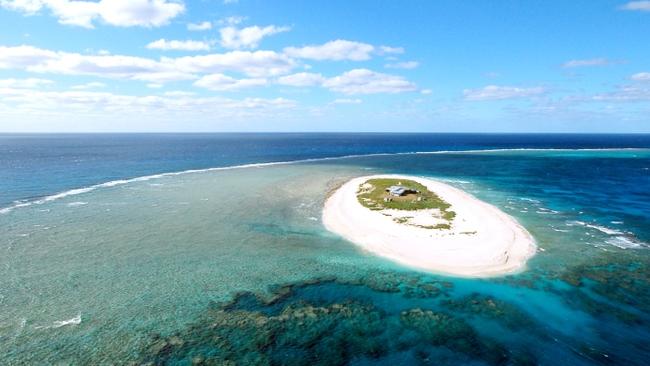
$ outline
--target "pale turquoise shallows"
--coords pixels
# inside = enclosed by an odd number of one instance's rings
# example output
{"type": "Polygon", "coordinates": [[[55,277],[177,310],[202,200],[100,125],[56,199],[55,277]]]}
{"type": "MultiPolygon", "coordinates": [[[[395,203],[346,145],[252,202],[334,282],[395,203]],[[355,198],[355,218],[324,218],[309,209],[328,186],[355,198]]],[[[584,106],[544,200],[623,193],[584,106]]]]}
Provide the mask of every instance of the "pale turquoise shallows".
{"type": "Polygon", "coordinates": [[[278,166],[189,174],[107,188],[41,205],[16,210],[0,217],[2,224],[0,277],[2,281],[0,323],[2,353],[9,354],[9,359],[38,360],[79,360],[107,360],[137,353],[141,341],[153,332],[169,332],[180,328],[212,301],[224,300],[235,291],[263,291],[271,284],[293,282],[324,275],[343,275],[383,264],[381,260],[361,254],[352,246],[325,231],[319,223],[322,205],[328,186],[359,173],[357,169],[315,166],[278,166]],[[61,321],[73,321],[80,316],[80,324],[61,325],[61,321]]]}

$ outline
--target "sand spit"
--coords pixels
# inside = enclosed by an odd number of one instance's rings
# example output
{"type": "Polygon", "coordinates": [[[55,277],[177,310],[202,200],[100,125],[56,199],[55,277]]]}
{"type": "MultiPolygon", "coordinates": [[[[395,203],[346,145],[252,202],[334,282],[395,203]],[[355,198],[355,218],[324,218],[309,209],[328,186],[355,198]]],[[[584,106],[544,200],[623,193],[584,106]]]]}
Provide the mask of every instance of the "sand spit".
{"type": "MultiPolygon", "coordinates": [[[[523,270],[527,260],[536,253],[535,241],[528,231],[513,218],[492,205],[488,204],[461,190],[435,180],[418,177],[394,175],[376,175],[356,178],[349,181],[342,186],[327,199],[323,212],[323,222],[327,229],[338,234],[373,254],[379,255],[408,266],[431,272],[470,277],[485,277],[509,274],[523,270]],[[361,184],[372,178],[397,178],[419,182],[451,205],[451,209],[456,213],[450,229],[430,229],[399,223],[394,220],[395,213],[388,210],[374,211],[362,206],[357,199],[357,192],[361,184]]],[[[407,211],[414,221],[425,221],[432,214],[427,210],[407,211]]]]}

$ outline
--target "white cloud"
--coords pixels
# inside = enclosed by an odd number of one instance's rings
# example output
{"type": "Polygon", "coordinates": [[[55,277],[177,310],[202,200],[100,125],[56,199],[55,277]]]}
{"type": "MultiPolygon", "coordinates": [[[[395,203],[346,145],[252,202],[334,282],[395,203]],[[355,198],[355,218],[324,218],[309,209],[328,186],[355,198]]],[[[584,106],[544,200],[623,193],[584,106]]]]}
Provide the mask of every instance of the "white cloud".
{"type": "Polygon", "coordinates": [[[76,53],[59,52],[28,46],[4,47],[0,46],[0,69],[17,69],[39,73],[51,73],[71,75],[90,75],[109,78],[141,80],[155,82],[159,82],[191,79],[195,77],[191,74],[178,70],[172,65],[145,58],[119,55],[84,55],[76,53]]]}
{"type": "Polygon", "coordinates": [[[400,47],[380,46],[379,49],[379,54],[385,55],[383,54],[403,54],[404,52],[404,48],[400,47]]]}
{"type": "Polygon", "coordinates": [[[640,72],[642,73],[637,73],[631,76],[631,79],[637,81],[650,81],[650,72],[640,72]]]}
{"type": "Polygon", "coordinates": [[[72,86],[71,89],[80,90],[84,90],[102,88],[106,87],[106,83],[96,82],[88,82],[88,83],[77,85],[72,86]]]}
{"type": "Polygon", "coordinates": [[[117,55],[99,56],[93,56],[70,53],[60,53],[58,58],[26,69],[29,71],[79,75],[91,75],[109,78],[138,80],[158,83],[172,81],[186,80],[196,78],[193,74],[177,69],[173,64],[169,64],[150,59],[138,57],[117,55]]]}
{"type": "Polygon", "coordinates": [[[144,81],[158,86],[167,82],[200,79],[195,85],[215,90],[231,90],[268,84],[266,78],[275,77],[274,82],[281,85],[298,86],[321,86],[336,92],[347,94],[394,93],[418,90],[414,84],[400,76],[385,74],[363,69],[355,69],[329,79],[318,73],[304,72],[288,75],[298,64],[286,55],[271,51],[236,51],[179,57],[164,57],[157,59],[120,55],[93,55],[55,51],[28,46],[4,47],[0,45],[0,69],[22,70],[27,72],[69,75],[95,76],[105,78],[144,81]],[[228,73],[239,73],[248,77],[241,79],[224,75],[228,73]]]}
{"type": "Polygon", "coordinates": [[[100,20],[107,24],[123,27],[139,26],[144,27],[157,27],[168,24],[170,20],[182,13],[185,9],[183,4],[174,0],[101,0],[97,2],[91,1],[49,0],[0,0],[0,6],[10,10],[19,11],[29,15],[35,14],[44,9],[48,9],[58,20],[62,24],[79,26],[93,29],[95,21],[100,20]]]}
{"type": "Polygon", "coordinates": [[[650,1],[631,1],[622,6],[621,9],[635,11],[646,11],[650,12],[650,1]]]}
{"type": "Polygon", "coordinates": [[[478,101],[489,100],[500,100],[520,98],[530,97],[542,94],[546,91],[541,87],[532,87],[526,88],[507,86],[488,85],[486,87],[478,89],[465,89],[463,93],[466,100],[478,101]]]}
{"type": "Polygon", "coordinates": [[[296,66],[295,61],[285,55],[279,54],[273,51],[232,51],[227,53],[219,54],[188,56],[175,59],[170,59],[169,62],[175,64],[178,68],[187,72],[196,73],[221,73],[225,71],[231,71],[240,72],[252,77],[258,77],[275,76],[285,74],[289,72],[296,66]]]}
{"type": "Polygon", "coordinates": [[[100,9],[99,14],[104,21],[112,25],[126,27],[135,26],[152,27],[156,27],[168,24],[170,20],[184,12],[185,8],[182,3],[165,0],[102,0],[100,3],[100,9]]]}
{"type": "Polygon", "coordinates": [[[43,6],[44,0],[0,0],[0,7],[2,7],[9,10],[18,11],[31,15],[36,14],[43,6]]]}
{"type": "Polygon", "coordinates": [[[190,31],[204,31],[212,29],[212,23],[208,21],[202,21],[204,22],[196,23],[188,23],[186,28],[190,31]]]}
{"type": "Polygon", "coordinates": [[[11,79],[0,79],[0,88],[6,88],[27,89],[31,89],[48,86],[53,84],[54,82],[51,80],[37,78],[33,78],[19,79],[9,78],[11,79]]]}
{"type": "Polygon", "coordinates": [[[197,94],[193,92],[183,91],[168,91],[163,93],[165,96],[174,97],[191,97],[197,94]]]}
{"type": "Polygon", "coordinates": [[[267,85],[267,80],[263,78],[235,79],[229,76],[222,74],[212,74],[203,77],[195,82],[193,85],[215,91],[230,91],[253,87],[262,86],[267,85]]]}
{"type": "Polygon", "coordinates": [[[362,94],[385,93],[398,93],[412,91],[417,89],[415,85],[402,77],[398,76],[380,73],[365,69],[355,69],[324,81],[323,86],[333,91],[348,94],[362,94]]]}
{"type": "Polygon", "coordinates": [[[37,48],[32,46],[22,45],[23,46],[8,47],[0,46],[0,69],[11,69],[16,68],[18,69],[31,67],[57,58],[59,54],[53,51],[37,48]]]}
{"type": "Polygon", "coordinates": [[[333,91],[351,95],[356,94],[397,93],[417,90],[415,85],[402,77],[398,76],[380,73],[365,69],[354,69],[335,77],[327,78],[320,74],[304,72],[288,75],[281,77],[276,80],[277,84],[300,87],[315,86],[321,86],[333,91]]]}
{"type": "Polygon", "coordinates": [[[240,29],[233,26],[224,27],[220,29],[221,43],[222,47],[230,49],[239,49],[246,48],[253,49],[258,47],[262,39],[268,36],[279,33],[289,31],[290,27],[280,27],[271,25],[265,27],[253,26],[240,29]]]}
{"type": "Polygon", "coordinates": [[[50,73],[70,75],[89,75],[107,78],[138,80],[156,83],[162,83],[172,81],[196,79],[201,74],[222,73],[227,71],[242,73],[252,77],[261,77],[282,75],[290,72],[296,65],[295,61],[285,55],[270,51],[233,51],[226,53],[189,56],[174,58],[164,57],[159,60],[140,57],[117,55],[86,55],[77,53],[59,52],[28,46],[4,47],[0,45],[0,69],[16,69],[39,73],[50,73]]]}
{"type": "Polygon", "coordinates": [[[356,99],[343,98],[339,99],[336,99],[329,104],[361,104],[362,102],[362,100],[360,99],[356,99]]]}
{"type": "Polygon", "coordinates": [[[269,99],[261,98],[245,98],[240,100],[220,97],[195,97],[190,94],[151,95],[137,96],[91,91],[45,91],[30,89],[0,88],[0,98],[6,105],[0,105],[0,113],[13,113],[23,115],[46,113],[77,117],[83,114],[107,116],[124,115],[129,116],[145,114],[152,117],[157,116],[163,118],[167,118],[176,114],[185,118],[204,119],[208,116],[212,119],[255,116],[268,118],[276,112],[296,107],[296,101],[280,98],[269,99]],[[67,108],[60,108],[63,104],[67,108]]]}
{"type": "Polygon", "coordinates": [[[385,66],[386,68],[403,69],[414,69],[418,67],[419,66],[419,62],[415,61],[406,61],[404,62],[399,62],[387,64],[385,66]]]}
{"type": "Polygon", "coordinates": [[[572,60],[566,62],[561,66],[564,68],[588,67],[595,66],[606,66],[612,64],[612,62],[604,58],[596,58],[592,59],[588,59],[572,60]]]}
{"type": "Polygon", "coordinates": [[[636,85],[625,85],[620,87],[614,92],[600,94],[594,95],[591,99],[595,101],[616,102],[643,102],[650,101],[650,88],[646,86],[636,85]]]}
{"type": "Polygon", "coordinates": [[[430,89],[423,89],[419,92],[424,95],[428,95],[432,94],[432,90],[430,89]]]}
{"type": "Polygon", "coordinates": [[[291,86],[302,87],[320,85],[326,80],[321,74],[315,73],[302,72],[294,74],[281,77],[277,80],[278,84],[291,86]]]}
{"type": "Polygon", "coordinates": [[[217,22],[220,25],[226,25],[230,26],[237,25],[241,23],[247,19],[247,17],[243,16],[230,16],[225,18],[221,19],[217,22]]]}
{"type": "MultiPolygon", "coordinates": [[[[61,24],[78,26],[88,28],[94,28],[94,22],[96,18],[101,17],[101,2],[97,3],[85,1],[77,1],[62,0],[58,1],[44,1],[45,4],[61,24]]],[[[110,24],[106,19],[105,21],[110,24]]]]}
{"type": "Polygon", "coordinates": [[[298,58],[318,60],[330,60],[339,61],[343,60],[360,61],[369,60],[375,47],[369,44],[358,42],[344,40],[340,40],[331,41],[321,45],[312,45],[298,48],[296,47],[288,47],[283,50],[287,55],[298,58]]]}
{"type": "Polygon", "coordinates": [[[210,45],[207,41],[184,40],[167,40],[163,38],[150,43],[146,45],[146,48],[151,49],[165,50],[194,51],[205,51],[210,50],[210,45]]]}

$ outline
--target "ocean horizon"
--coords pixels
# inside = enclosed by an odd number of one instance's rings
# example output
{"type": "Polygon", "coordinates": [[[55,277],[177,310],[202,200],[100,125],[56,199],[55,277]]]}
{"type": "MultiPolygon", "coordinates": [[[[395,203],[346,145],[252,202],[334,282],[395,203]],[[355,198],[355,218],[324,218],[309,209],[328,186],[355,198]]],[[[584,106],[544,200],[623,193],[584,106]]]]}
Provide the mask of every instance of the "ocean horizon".
{"type": "Polygon", "coordinates": [[[163,133],[126,133],[0,133],[0,152],[5,157],[0,163],[0,171],[6,178],[5,185],[0,184],[0,210],[10,202],[45,197],[49,194],[65,193],[65,189],[82,189],[86,186],[109,184],[114,180],[134,179],[152,175],[176,173],[188,170],[235,167],[249,164],[290,163],[305,160],[353,157],[377,154],[393,154],[438,153],[446,151],[520,149],[599,149],[650,148],[650,134],[550,133],[443,133],[335,132],[261,132],[163,133]],[[26,181],[39,172],[58,180],[49,182],[38,179],[39,186],[27,191],[12,193],[12,189],[27,187],[26,181]],[[78,183],[64,178],[68,165],[99,164],[99,167],[88,167],[77,176],[78,183]],[[14,164],[30,164],[23,172],[30,177],[20,176],[14,164]],[[66,148],[55,156],[48,155],[48,148],[54,149],[62,147],[66,148]],[[178,159],[176,149],[184,149],[181,154],[190,154],[186,160],[178,159]],[[92,161],[92,154],[103,154],[103,161],[92,161]],[[117,171],[111,164],[122,164],[122,171],[117,171]],[[286,143],[298,144],[292,152],[286,143]],[[115,147],[124,147],[123,151],[109,151],[115,147]],[[146,143],[148,149],[140,149],[139,143],[146,143]],[[89,171],[97,175],[92,177],[86,176],[89,171]],[[160,157],[168,160],[159,162],[160,157]],[[22,181],[12,183],[11,179],[22,181]],[[200,146],[190,146],[198,142],[200,146]]]}

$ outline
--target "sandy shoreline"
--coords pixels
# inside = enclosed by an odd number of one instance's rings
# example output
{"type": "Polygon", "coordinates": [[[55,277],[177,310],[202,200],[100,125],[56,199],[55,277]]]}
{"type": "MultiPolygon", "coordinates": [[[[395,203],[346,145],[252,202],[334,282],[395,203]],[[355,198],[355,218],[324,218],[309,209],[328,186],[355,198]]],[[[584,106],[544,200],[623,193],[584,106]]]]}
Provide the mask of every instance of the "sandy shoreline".
{"type": "Polygon", "coordinates": [[[323,222],[326,228],[372,253],[412,267],[431,272],[471,277],[484,277],[502,275],[517,272],[525,268],[526,261],[536,253],[536,247],[533,237],[515,219],[493,206],[480,200],[465,192],[446,184],[433,180],[419,177],[391,175],[378,175],[354,178],[343,185],[327,199],[323,212],[323,222]],[[424,185],[450,204],[456,215],[450,230],[427,229],[400,224],[378,211],[369,210],[358,202],[356,195],[359,185],[371,178],[397,178],[414,180],[424,185]]]}

